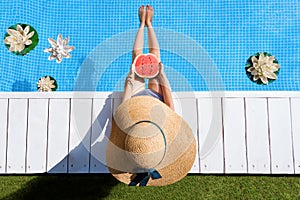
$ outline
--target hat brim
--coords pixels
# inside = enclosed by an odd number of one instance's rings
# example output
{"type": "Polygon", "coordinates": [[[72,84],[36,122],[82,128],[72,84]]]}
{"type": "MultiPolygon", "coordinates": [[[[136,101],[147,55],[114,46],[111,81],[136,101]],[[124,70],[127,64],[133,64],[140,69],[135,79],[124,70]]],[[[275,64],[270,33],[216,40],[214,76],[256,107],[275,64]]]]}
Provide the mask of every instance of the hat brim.
{"type": "Polygon", "coordinates": [[[137,96],[139,97],[134,97],[122,103],[118,108],[113,118],[111,134],[107,145],[106,162],[108,168],[112,175],[120,181],[128,185],[137,174],[131,170],[135,168],[135,164],[130,161],[126,155],[125,144],[125,140],[127,136],[126,131],[133,125],[140,121],[147,120],[155,123],[160,126],[164,133],[166,138],[166,150],[164,158],[155,168],[163,178],[155,179],[150,179],[147,185],[150,186],[161,186],[174,183],[185,177],[193,165],[196,155],[196,142],[191,129],[187,123],[181,117],[162,102],[152,97],[144,96],[137,96]]]}

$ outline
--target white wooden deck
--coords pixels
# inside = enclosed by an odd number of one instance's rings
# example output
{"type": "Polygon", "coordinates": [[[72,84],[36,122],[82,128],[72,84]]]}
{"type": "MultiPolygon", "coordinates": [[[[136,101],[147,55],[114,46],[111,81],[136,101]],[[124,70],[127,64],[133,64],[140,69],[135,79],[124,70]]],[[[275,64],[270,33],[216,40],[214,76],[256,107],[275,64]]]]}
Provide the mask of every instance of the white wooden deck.
{"type": "MultiPolygon", "coordinates": [[[[198,154],[190,173],[197,173],[280,174],[300,174],[300,92],[197,92],[195,93],[174,93],[175,109],[191,126],[198,144],[198,154]]],[[[105,163],[105,152],[107,140],[110,132],[112,115],[121,100],[121,93],[105,93],[101,92],[91,93],[84,92],[70,93],[53,92],[55,93],[0,93],[0,174],[61,173],[108,173],[105,163]]]]}

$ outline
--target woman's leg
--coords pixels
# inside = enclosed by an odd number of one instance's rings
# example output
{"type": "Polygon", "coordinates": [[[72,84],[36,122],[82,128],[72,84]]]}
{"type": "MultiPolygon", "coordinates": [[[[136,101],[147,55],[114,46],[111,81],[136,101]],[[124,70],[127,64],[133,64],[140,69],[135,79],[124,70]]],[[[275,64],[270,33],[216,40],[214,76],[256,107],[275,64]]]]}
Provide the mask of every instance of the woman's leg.
{"type": "MultiPolygon", "coordinates": [[[[146,25],[148,28],[148,40],[149,52],[153,54],[158,58],[158,59],[160,63],[160,49],[158,41],[156,37],[156,35],[152,26],[152,20],[154,13],[154,12],[153,8],[149,5],[147,5],[146,12],[146,25]]],[[[150,79],[148,83],[148,88],[162,95],[163,95],[162,92],[158,79],[154,78],[155,79],[150,79]]]]}
{"type": "MultiPolygon", "coordinates": [[[[172,97],[171,88],[168,80],[164,72],[163,66],[164,65],[160,64],[160,74],[155,78],[149,80],[148,84],[148,88],[162,95],[164,99],[165,104],[169,106],[173,111],[174,109],[173,99],[172,97]]],[[[157,56],[159,63],[160,61],[160,49],[158,41],[156,35],[152,26],[152,19],[154,14],[154,10],[151,6],[147,5],[146,14],[146,25],[148,28],[148,44],[150,53],[151,53],[157,56]]]]}
{"type": "Polygon", "coordinates": [[[148,26],[148,40],[149,52],[156,55],[160,63],[160,49],[158,41],[156,35],[152,26],[152,21],[154,13],[154,12],[153,8],[149,5],[147,5],[146,14],[146,23],[145,21],[147,28],[148,26]]]}
{"type": "MultiPolygon", "coordinates": [[[[124,91],[123,100],[124,101],[128,99],[133,95],[138,92],[144,89],[145,89],[145,84],[144,79],[137,77],[134,73],[131,66],[129,73],[125,81],[124,87],[124,91]]],[[[137,33],[133,48],[132,55],[132,63],[136,57],[137,56],[143,53],[144,41],[144,29],[146,17],[146,12],[144,6],[140,6],[139,11],[140,27],[137,33]]]]}
{"type": "Polygon", "coordinates": [[[137,56],[143,53],[144,41],[144,31],[146,16],[146,11],[143,5],[139,8],[139,12],[140,26],[136,36],[133,48],[132,55],[132,63],[136,57],[137,56]]]}

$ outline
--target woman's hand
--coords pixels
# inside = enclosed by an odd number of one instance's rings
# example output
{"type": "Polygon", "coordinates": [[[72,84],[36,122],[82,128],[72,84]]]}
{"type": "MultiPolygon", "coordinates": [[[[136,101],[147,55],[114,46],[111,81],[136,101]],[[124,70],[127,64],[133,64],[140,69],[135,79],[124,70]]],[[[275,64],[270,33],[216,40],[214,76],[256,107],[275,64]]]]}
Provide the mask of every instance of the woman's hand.
{"type": "Polygon", "coordinates": [[[164,66],[160,61],[159,66],[159,71],[158,78],[161,79],[165,77],[164,66]]]}
{"type": "Polygon", "coordinates": [[[161,61],[159,64],[159,67],[160,73],[164,72],[164,67],[161,61]]]}

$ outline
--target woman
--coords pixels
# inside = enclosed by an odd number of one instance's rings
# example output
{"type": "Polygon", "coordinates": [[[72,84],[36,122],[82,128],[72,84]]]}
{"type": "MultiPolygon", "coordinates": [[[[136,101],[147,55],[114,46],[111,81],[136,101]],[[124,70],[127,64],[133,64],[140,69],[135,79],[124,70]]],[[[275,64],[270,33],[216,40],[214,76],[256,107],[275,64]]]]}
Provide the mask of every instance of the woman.
{"type": "Polygon", "coordinates": [[[149,52],[155,55],[159,62],[160,69],[159,74],[155,78],[149,79],[148,85],[148,89],[146,89],[144,79],[139,77],[135,75],[131,67],[129,74],[126,79],[124,87],[124,91],[123,102],[132,97],[133,96],[139,96],[144,95],[151,96],[158,99],[162,101],[167,105],[174,111],[174,106],[171,92],[171,88],[168,80],[164,72],[163,65],[160,61],[160,50],[159,46],[154,30],[152,26],[152,20],[154,13],[153,9],[150,5],[146,5],[146,9],[145,6],[140,6],[139,11],[140,27],[137,33],[136,38],[134,44],[132,55],[132,61],[133,63],[136,57],[143,53],[144,39],[144,28],[146,25],[148,32],[148,40],[149,52]]]}

